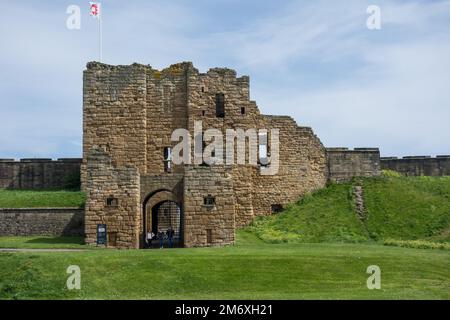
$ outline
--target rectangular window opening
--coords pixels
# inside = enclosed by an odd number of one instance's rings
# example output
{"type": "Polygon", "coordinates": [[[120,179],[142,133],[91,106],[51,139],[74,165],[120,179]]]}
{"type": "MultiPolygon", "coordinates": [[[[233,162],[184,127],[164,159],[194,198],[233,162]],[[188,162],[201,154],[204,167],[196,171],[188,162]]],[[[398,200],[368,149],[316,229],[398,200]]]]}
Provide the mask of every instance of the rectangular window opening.
{"type": "Polygon", "coordinates": [[[268,139],[266,131],[265,133],[259,133],[258,137],[259,139],[258,144],[259,142],[259,162],[262,166],[266,166],[269,165],[268,150],[268,139]]]}
{"type": "Polygon", "coordinates": [[[204,198],[204,205],[209,207],[213,207],[215,204],[215,197],[214,197],[210,195],[209,195],[205,197],[204,198]]]}
{"type": "Polygon", "coordinates": [[[110,196],[111,197],[108,197],[106,201],[106,205],[109,207],[117,207],[118,205],[118,199],[114,197],[110,196]]]}
{"type": "Polygon", "coordinates": [[[225,116],[225,98],[223,93],[217,93],[216,96],[216,117],[220,118],[224,118],[225,116]]]}

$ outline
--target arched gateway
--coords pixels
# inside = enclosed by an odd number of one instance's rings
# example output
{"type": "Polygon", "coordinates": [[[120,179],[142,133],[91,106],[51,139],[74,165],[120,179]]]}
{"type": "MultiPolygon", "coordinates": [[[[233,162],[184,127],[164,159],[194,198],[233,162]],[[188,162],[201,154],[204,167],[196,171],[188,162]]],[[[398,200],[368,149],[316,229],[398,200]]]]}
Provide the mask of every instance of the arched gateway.
{"type": "MultiPolygon", "coordinates": [[[[156,235],[160,231],[166,233],[170,227],[174,232],[174,247],[183,247],[183,226],[182,207],[181,202],[174,193],[169,190],[162,189],[152,192],[144,199],[142,213],[143,211],[142,223],[143,221],[141,248],[148,248],[157,247],[157,240],[150,242],[147,239],[147,233],[152,232],[156,235]]],[[[165,239],[163,243],[167,244],[167,239],[165,239]]]]}

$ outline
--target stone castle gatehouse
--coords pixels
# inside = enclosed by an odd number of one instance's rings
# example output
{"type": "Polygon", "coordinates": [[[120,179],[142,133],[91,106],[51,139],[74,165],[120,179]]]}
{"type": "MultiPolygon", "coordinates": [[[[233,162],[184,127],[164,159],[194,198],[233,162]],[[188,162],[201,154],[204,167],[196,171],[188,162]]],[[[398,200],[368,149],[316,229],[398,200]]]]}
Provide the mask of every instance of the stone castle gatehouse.
{"type": "MultiPolygon", "coordinates": [[[[170,225],[174,230],[178,245],[188,247],[233,244],[236,228],[249,224],[256,216],[269,215],[280,210],[283,206],[307,193],[325,186],[327,179],[327,161],[326,150],[311,128],[300,126],[289,116],[272,116],[260,114],[255,101],[250,100],[248,76],[237,77],[235,71],[224,68],[215,68],[201,74],[191,63],[180,63],[159,71],[147,65],[113,66],[92,62],[84,72],[83,121],[83,162],[81,172],[83,188],[87,194],[85,213],[85,227],[86,243],[96,244],[98,224],[106,224],[108,246],[123,248],[145,248],[145,234],[149,231],[166,230],[170,225]],[[172,149],[176,143],[171,141],[172,131],[183,127],[193,133],[195,121],[202,121],[204,129],[216,128],[225,134],[225,129],[279,129],[279,169],[276,175],[261,175],[260,167],[266,164],[261,161],[256,164],[235,165],[173,164],[171,158],[172,149]]],[[[270,158],[270,150],[266,146],[267,158],[270,158]]]]}

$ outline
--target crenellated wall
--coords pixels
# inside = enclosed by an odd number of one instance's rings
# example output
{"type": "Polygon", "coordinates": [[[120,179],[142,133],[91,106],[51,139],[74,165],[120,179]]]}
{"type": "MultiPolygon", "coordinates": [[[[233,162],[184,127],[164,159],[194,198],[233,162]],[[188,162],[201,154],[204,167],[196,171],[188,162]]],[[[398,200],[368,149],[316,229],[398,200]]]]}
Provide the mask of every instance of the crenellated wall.
{"type": "Polygon", "coordinates": [[[0,159],[0,188],[29,189],[50,189],[65,188],[76,187],[77,181],[79,181],[81,159],[76,158],[72,159],[57,159],[59,160],[31,158],[33,159],[22,159],[18,162],[13,159],[0,159]]]}

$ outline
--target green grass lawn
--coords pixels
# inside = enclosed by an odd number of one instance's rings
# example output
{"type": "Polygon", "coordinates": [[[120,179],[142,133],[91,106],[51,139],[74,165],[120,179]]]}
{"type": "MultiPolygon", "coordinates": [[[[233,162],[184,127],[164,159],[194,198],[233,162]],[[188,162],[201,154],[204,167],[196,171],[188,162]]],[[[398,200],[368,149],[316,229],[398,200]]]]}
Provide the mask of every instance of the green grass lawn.
{"type": "Polygon", "coordinates": [[[7,299],[450,299],[450,276],[448,267],[450,263],[450,252],[445,250],[412,249],[363,244],[309,244],[301,243],[268,244],[256,239],[251,233],[240,231],[238,235],[239,240],[235,246],[220,248],[133,250],[90,250],[83,252],[38,252],[0,253],[0,299],[7,299]],[[78,265],[81,269],[81,290],[69,291],[66,287],[66,270],[69,265],[78,265]],[[367,277],[366,270],[369,265],[378,265],[381,269],[381,290],[369,290],[366,286],[367,277]]]}
{"type": "Polygon", "coordinates": [[[249,229],[263,240],[269,243],[292,242],[372,242],[390,239],[405,240],[420,240],[436,242],[450,242],[450,177],[385,177],[361,179],[364,187],[364,197],[366,209],[366,219],[362,221],[356,216],[352,191],[353,183],[339,184],[333,184],[311,195],[305,197],[297,203],[291,205],[280,214],[257,219],[249,229]]]}
{"type": "MultiPolygon", "coordinates": [[[[283,213],[258,219],[249,227],[238,232],[236,245],[220,248],[145,250],[103,250],[85,246],[81,238],[23,237],[0,237],[0,248],[58,248],[87,249],[81,252],[0,252],[0,299],[450,299],[450,250],[428,249],[433,248],[449,248],[450,194],[450,177],[437,178],[384,176],[379,178],[363,179],[366,219],[362,220],[356,216],[351,183],[329,186],[289,206],[283,213]],[[66,268],[72,264],[81,267],[81,290],[69,291],[66,287],[66,268]],[[366,268],[371,265],[378,265],[381,269],[381,290],[368,290],[366,268]]],[[[0,207],[44,206],[81,206],[84,201],[83,193],[76,192],[50,193],[3,190],[0,194],[0,207]]]]}
{"type": "Polygon", "coordinates": [[[22,190],[0,189],[0,208],[28,208],[73,207],[83,207],[85,202],[85,194],[79,191],[57,190],[22,190]]]}
{"type": "Polygon", "coordinates": [[[84,245],[84,239],[81,237],[58,237],[36,236],[25,237],[11,236],[7,236],[5,237],[0,237],[0,248],[13,248],[36,249],[47,249],[51,248],[66,249],[90,249],[91,247],[84,245]]]}

